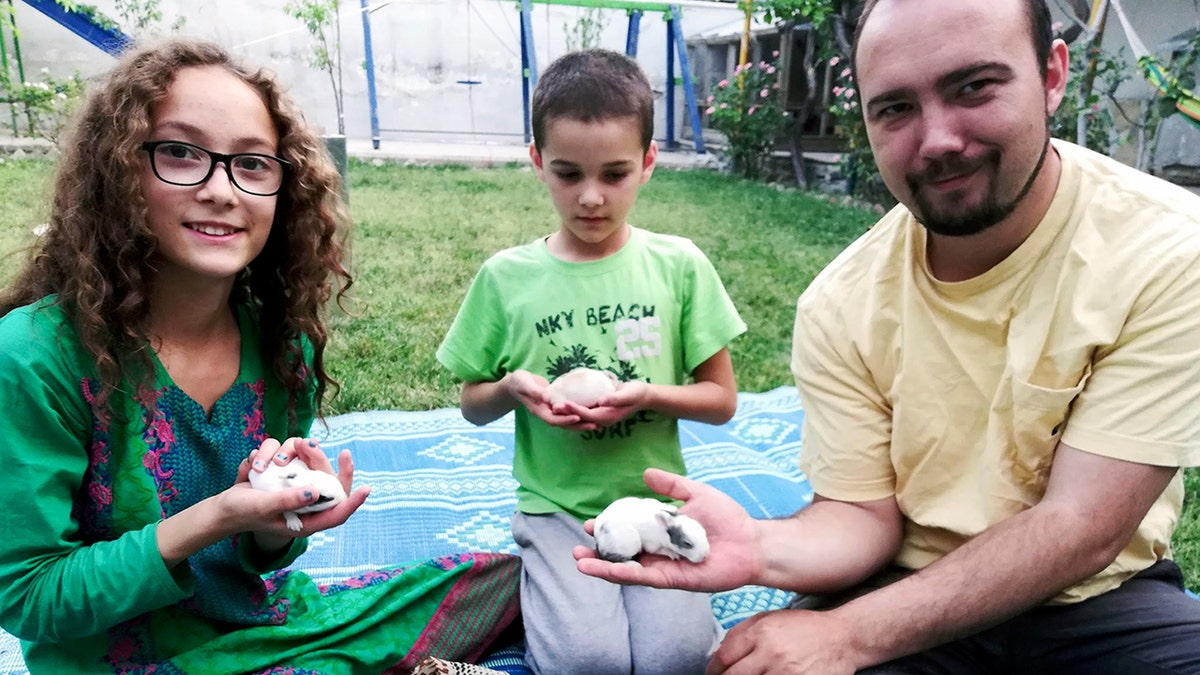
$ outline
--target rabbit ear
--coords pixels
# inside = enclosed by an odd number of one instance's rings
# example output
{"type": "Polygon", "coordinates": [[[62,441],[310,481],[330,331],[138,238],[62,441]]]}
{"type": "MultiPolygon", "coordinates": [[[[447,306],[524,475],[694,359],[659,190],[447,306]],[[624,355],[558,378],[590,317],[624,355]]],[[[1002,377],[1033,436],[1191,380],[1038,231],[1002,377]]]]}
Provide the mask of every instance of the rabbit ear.
{"type": "Polygon", "coordinates": [[[672,512],[665,510],[657,510],[654,515],[656,521],[665,529],[670,529],[674,524],[675,516],[672,512]]]}

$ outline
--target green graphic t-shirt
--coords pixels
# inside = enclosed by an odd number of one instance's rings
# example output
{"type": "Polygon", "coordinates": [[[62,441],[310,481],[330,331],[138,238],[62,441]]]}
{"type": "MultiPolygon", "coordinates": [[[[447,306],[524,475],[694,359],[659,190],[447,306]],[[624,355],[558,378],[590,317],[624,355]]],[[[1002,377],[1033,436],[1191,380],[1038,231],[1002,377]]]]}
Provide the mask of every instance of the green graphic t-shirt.
{"type": "MultiPolygon", "coordinates": [[[[440,362],[465,382],[494,381],[515,370],[526,370],[551,380],[579,366],[608,370],[624,381],[637,379],[656,384],[684,384],[694,370],[746,329],[709,259],[688,239],[634,229],[622,250],[602,260],[582,263],[565,262],[550,254],[543,239],[495,254],[480,269],[436,357],[440,362]]],[[[518,510],[527,513],[567,512],[580,519],[593,517],[613,500],[623,496],[652,496],[640,478],[645,468],[654,467],[684,472],[676,419],[643,410],[609,427],[586,433],[551,427],[520,406],[516,409],[514,475],[518,482],[518,510]]]]}

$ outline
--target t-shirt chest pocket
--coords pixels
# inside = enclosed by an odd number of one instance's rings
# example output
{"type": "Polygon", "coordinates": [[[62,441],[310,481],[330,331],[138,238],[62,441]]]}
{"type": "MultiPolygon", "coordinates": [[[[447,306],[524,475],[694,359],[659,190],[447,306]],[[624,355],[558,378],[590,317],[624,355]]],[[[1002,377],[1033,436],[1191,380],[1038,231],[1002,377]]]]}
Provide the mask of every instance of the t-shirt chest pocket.
{"type": "Polygon", "coordinates": [[[1069,416],[1071,406],[1083,388],[1087,378],[1086,373],[1075,386],[1064,388],[1049,388],[1031,384],[1015,378],[1011,380],[1012,407],[1011,412],[1011,455],[1013,475],[1018,483],[1027,487],[1036,486],[1043,488],[1054,458],[1054,450],[1061,437],[1069,416]]]}

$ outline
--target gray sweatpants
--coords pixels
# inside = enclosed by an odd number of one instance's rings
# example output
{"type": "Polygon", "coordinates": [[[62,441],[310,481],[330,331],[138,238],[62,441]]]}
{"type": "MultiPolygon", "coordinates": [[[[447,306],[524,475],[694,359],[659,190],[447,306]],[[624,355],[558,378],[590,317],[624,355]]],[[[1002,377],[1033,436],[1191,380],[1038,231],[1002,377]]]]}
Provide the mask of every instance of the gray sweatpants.
{"type": "Polygon", "coordinates": [[[532,515],[518,512],[512,516],[512,534],[521,551],[523,565],[520,592],[526,644],[526,663],[534,673],[548,675],[630,675],[696,675],[703,672],[723,633],[713,614],[709,594],[618,585],[579,573],[571,552],[575,545],[594,547],[594,542],[576,519],[564,513],[532,515]]]}

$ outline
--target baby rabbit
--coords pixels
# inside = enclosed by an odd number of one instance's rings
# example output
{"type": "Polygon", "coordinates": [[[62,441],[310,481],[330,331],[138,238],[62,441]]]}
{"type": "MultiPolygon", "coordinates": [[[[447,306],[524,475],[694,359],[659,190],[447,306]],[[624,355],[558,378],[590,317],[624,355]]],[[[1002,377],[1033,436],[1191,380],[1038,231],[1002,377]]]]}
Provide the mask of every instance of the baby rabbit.
{"type": "Polygon", "coordinates": [[[280,465],[271,462],[263,472],[251,471],[249,475],[249,481],[252,487],[259,490],[278,491],[293,487],[312,486],[317,490],[319,497],[315,503],[285,513],[285,520],[290,530],[299,531],[302,527],[301,519],[296,514],[322,511],[332,507],[346,499],[347,495],[336,475],[310,469],[300,457],[294,457],[288,464],[280,465]]]}
{"type": "Polygon", "coordinates": [[[678,512],[675,506],[651,498],[623,497],[613,502],[598,515],[594,523],[594,534],[597,553],[605,561],[638,563],[633,559],[641,552],[657,554],[675,559],[684,558],[694,563],[700,562],[708,556],[709,546],[705,529],[698,521],[678,512]]]}
{"type": "Polygon", "coordinates": [[[558,405],[566,401],[571,401],[584,407],[595,407],[602,397],[616,390],[619,382],[615,374],[609,371],[579,367],[557,377],[548,387],[552,405],[558,405]]]}

